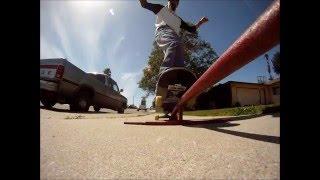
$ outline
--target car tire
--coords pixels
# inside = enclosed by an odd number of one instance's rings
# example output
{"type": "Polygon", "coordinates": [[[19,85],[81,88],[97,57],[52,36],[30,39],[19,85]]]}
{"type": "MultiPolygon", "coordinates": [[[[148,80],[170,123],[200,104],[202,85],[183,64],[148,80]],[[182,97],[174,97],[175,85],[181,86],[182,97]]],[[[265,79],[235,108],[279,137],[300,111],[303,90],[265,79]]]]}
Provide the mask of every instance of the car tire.
{"type": "Polygon", "coordinates": [[[124,112],[124,107],[123,106],[118,109],[118,114],[123,114],[124,112]]]}
{"type": "Polygon", "coordinates": [[[89,109],[91,100],[90,95],[89,93],[85,91],[81,91],[77,96],[75,106],[76,104],[76,108],[80,109],[78,110],[82,112],[87,112],[89,109]]]}
{"type": "Polygon", "coordinates": [[[49,109],[50,109],[57,103],[53,100],[46,99],[42,99],[40,100],[41,102],[44,106],[45,107],[49,109]]]}
{"type": "Polygon", "coordinates": [[[69,103],[70,111],[79,111],[79,107],[74,103],[70,104],[69,103]]]}
{"type": "Polygon", "coordinates": [[[94,110],[95,112],[99,112],[101,108],[96,106],[94,106],[94,110]]]}

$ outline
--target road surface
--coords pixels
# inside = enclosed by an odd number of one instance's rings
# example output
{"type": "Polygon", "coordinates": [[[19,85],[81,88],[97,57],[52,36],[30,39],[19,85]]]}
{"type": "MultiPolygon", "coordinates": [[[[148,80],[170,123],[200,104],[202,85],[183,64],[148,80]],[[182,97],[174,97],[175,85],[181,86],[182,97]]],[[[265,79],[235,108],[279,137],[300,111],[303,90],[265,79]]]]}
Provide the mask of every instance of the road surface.
{"type": "MultiPolygon", "coordinates": [[[[121,116],[114,111],[103,109],[101,113],[72,113],[68,111],[66,106],[56,105],[52,111],[40,108],[41,118],[41,162],[41,179],[192,179],[258,179],[280,179],[280,117],[273,115],[269,115],[248,119],[211,124],[186,126],[179,125],[175,126],[151,126],[127,125],[123,122],[144,121],[154,121],[154,112],[138,112],[134,110],[127,110],[121,116]]],[[[199,117],[185,116],[184,119],[193,120],[212,119],[212,117],[203,118],[199,117]]]]}

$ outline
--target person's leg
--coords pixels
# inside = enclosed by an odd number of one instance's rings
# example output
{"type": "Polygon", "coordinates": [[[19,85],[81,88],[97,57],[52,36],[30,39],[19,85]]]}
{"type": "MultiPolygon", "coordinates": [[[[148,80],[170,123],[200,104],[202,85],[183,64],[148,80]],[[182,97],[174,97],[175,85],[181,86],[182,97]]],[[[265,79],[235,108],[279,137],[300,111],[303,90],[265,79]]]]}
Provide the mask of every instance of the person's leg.
{"type": "Polygon", "coordinates": [[[179,41],[178,45],[175,48],[176,52],[175,53],[175,58],[174,67],[183,67],[185,66],[184,61],[184,50],[183,46],[182,41],[181,39],[178,39],[179,41]]]}
{"type": "MultiPolygon", "coordinates": [[[[168,27],[157,32],[156,37],[156,41],[159,47],[163,50],[164,54],[164,59],[161,65],[159,72],[159,78],[163,72],[168,69],[172,67],[184,67],[184,56],[183,52],[182,41],[180,37],[171,29],[168,27]]],[[[160,117],[165,118],[170,118],[169,113],[171,112],[164,112],[165,115],[160,117]]],[[[156,95],[158,90],[156,87],[156,95]]]]}
{"type": "Polygon", "coordinates": [[[171,68],[172,67],[183,67],[184,65],[184,57],[182,44],[181,39],[173,30],[168,27],[163,29],[158,32],[157,33],[156,37],[156,41],[159,47],[163,50],[164,54],[164,59],[161,65],[159,73],[160,74],[167,69],[171,68]]]}

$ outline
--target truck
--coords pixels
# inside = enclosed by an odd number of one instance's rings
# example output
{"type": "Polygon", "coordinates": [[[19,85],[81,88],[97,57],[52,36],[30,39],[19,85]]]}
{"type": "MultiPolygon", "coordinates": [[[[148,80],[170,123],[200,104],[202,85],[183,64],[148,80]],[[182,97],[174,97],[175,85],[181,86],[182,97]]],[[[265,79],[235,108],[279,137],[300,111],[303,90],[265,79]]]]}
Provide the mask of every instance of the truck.
{"type": "Polygon", "coordinates": [[[79,111],[84,112],[88,111],[90,106],[92,106],[97,113],[102,108],[112,109],[122,114],[127,107],[127,98],[120,94],[124,89],[119,90],[117,83],[109,76],[105,74],[91,73],[87,73],[83,71],[64,58],[53,58],[51,59],[40,59],[40,102],[47,108],[52,108],[56,103],[65,104],[69,104],[70,110],[73,111],[79,111]]]}

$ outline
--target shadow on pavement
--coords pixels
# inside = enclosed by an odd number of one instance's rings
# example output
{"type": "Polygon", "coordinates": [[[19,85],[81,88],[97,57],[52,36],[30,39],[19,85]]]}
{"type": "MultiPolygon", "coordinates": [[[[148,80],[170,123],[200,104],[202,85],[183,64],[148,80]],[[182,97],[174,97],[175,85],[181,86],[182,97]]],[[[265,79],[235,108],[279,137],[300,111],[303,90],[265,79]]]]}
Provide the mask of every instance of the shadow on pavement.
{"type": "MultiPolygon", "coordinates": [[[[214,123],[207,124],[203,124],[195,126],[193,125],[185,125],[183,126],[198,128],[205,128],[211,130],[212,130],[223,133],[241,137],[266,142],[278,144],[280,144],[280,137],[275,136],[263,135],[251,133],[242,132],[231,130],[226,129],[222,129],[220,128],[227,127],[231,127],[240,125],[241,124],[233,123],[229,123],[233,121],[245,120],[257,117],[266,116],[264,115],[254,115],[252,116],[239,117],[231,118],[227,118],[216,120],[210,120],[214,123]]],[[[271,114],[273,115],[278,118],[277,114],[271,114]]]]}
{"type": "Polygon", "coordinates": [[[268,114],[271,115],[274,117],[280,117],[280,113],[272,113],[274,114],[268,114]]]}
{"type": "Polygon", "coordinates": [[[72,113],[87,114],[106,114],[110,112],[93,112],[91,111],[85,112],[71,111],[67,109],[59,109],[54,107],[50,108],[46,108],[46,107],[40,105],[40,109],[44,109],[53,111],[58,112],[72,113]]]}
{"type": "Polygon", "coordinates": [[[249,133],[236,131],[224,129],[214,128],[211,129],[218,132],[224,133],[241,137],[246,138],[252,139],[260,141],[268,142],[271,143],[280,144],[280,137],[274,136],[264,135],[249,133]]]}

